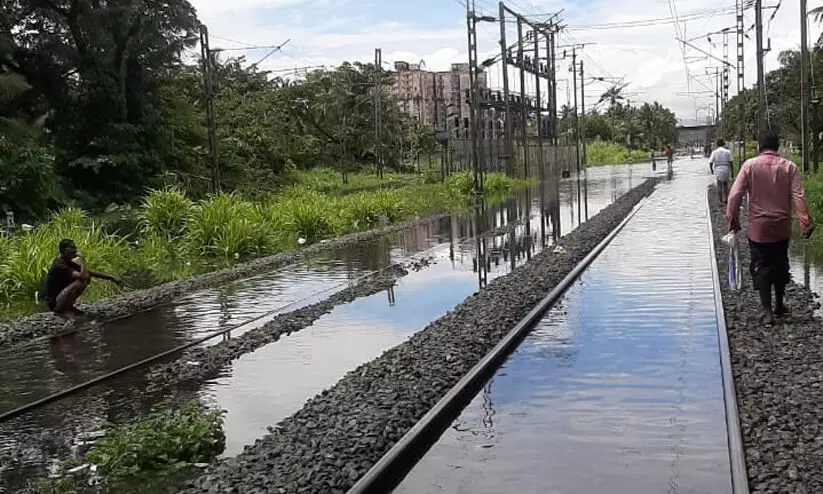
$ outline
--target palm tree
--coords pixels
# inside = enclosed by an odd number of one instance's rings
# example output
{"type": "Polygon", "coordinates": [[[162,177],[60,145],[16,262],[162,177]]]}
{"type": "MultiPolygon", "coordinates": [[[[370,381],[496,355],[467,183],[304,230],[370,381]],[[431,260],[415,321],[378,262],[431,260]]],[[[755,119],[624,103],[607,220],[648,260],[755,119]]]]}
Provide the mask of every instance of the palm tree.
{"type": "Polygon", "coordinates": [[[613,110],[615,106],[621,101],[625,99],[621,92],[628,86],[628,83],[618,85],[614,85],[602,94],[598,102],[595,106],[605,102],[609,102],[610,124],[612,128],[612,133],[614,136],[614,131],[613,110]]]}

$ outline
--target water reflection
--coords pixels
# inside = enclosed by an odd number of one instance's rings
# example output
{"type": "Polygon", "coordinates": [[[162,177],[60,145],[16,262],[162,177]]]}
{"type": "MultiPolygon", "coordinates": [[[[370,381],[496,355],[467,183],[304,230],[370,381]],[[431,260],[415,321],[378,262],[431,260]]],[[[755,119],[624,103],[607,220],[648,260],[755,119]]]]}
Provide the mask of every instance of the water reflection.
{"type": "Polygon", "coordinates": [[[550,311],[495,376],[495,389],[479,394],[395,492],[469,492],[473,493],[534,492],[592,493],[701,492],[719,494],[731,491],[713,292],[704,196],[706,181],[694,163],[678,163],[678,177],[662,186],[566,295],[562,306],[550,311]],[[488,402],[494,402],[494,430],[486,425],[488,402]]]}
{"type": "MultiPolygon", "coordinates": [[[[439,262],[407,276],[389,290],[335,309],[309,327],[235,361],[218,379],[195,389],[177,389],[151,395],[144,393],[144,375],[138,371],[0,426],[0,454],[45,435],[59,437],[58,430],[91,431],[104,420],[120,422],[133,418],[163,400],[197,394],[228,410],[229,455],[259,436],[269,426],[299,409],[308,397],[333,384],[350,369],[376,357],[442,315],[490,281],[505,274],[576,227],[581,217],[576,210],[597,212],[628,190],[628,168],[615,169],[592,170],[582,181],[573,179],[537,185],[497,205],[485,204],[469,216],[452,215],[404,231],[395,236],[339,250],[281,270],[184,297],[168,305],[75,337],[77,341],[61,341],[65,348],[31,347],[19,355],[6,355],[0,363],[0,410],[5,410],[201,336],[275,311],[287,304],[303,304],[318,292],[343,284],[369,270],[396,262],[405,256],[427,249],[439,262]],[[560,223],[565,208],[572,214],[569,221],[560,223]],[[476,236],[477,232],[492,232],[507,226],[507,231],[476,236]]],[[[38,451],[25,465],[26,475],[43,468],[44,458],[66,454],[65,445],[33,448],[38,451]]],[[[1,486],[18,486],[22,478],[7,471],[0,473],[1,486]]]]}

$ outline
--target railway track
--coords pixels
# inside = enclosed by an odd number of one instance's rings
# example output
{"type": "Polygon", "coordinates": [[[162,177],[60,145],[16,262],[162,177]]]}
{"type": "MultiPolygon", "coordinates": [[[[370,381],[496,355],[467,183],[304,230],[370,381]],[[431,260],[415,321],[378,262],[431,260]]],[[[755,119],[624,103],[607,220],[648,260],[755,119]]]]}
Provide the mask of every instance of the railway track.
{"type": "MultiPolygon", "coordinates": [[[[9,410],[0,413],[0,423],[6,422],[60,400],[67,399],[81,392],[156,363],[177,357],[187,350],[221,337],[226,338],[273,318],[278,315],[287,313],[321,300],[364,282],[390,270],[402,267],[416,258],[425,258],[436,252],[446,249],[448,244],[442,243],[406,257],[390,265],[361,275],[354,279],[314,293],[233,325],[212,332],[188,342],[160,352],[87,380],[81,383],[50,394],[9,410]]],[[[501,227],[497,227],[476,235],[467,235],[453,242],[457,245],[463,245],[485,238],[506,234],[530,221],[532,216],[528,215],[501,227]]],[[[77,331],[70,331],[49,337],[44,337],[28,342],[12,349],[18,351],[39,344],[44,344],[72,334],[77,331]]],[[[296,263],[275,269],[272,274],[293,269],[296,263]]],[[[266,273],[248,278],[252,279],[267,275],[266,273]]]]}
{"type": "MultiPolygon", "coordinates": [[[[524,317],[520,320],[500,342],[461,379],[410,429],[348,490],[346,494],[373,494],[390,492],[399,486],[407,476],[428,453],[463,410],[484,387],[542,318],[563,296],[566,292],[647,202],[647,198],[636,205],[630,214],[605,238],[552,290],[524,317]]],[[[720,360],[720,373],[727,438],[731,494],[745,494],[749,493],[729,350],[728,342],[713,241],[710,215],[706,215],[709,223],[708,235],[717,324],[717,338],[720,360]]]]}

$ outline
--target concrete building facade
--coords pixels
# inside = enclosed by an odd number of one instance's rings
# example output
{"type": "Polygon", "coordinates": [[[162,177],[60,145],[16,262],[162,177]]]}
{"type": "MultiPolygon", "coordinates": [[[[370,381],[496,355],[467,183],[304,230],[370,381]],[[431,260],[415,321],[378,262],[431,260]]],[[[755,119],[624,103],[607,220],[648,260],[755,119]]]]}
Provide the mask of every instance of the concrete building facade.
{"type": "MultiPolygon", "coordinates": [[[[411,118],[426,126],[441,130],[463,128],[468,129],[471,111],[466,95],[470,87],[469,63],[452,63],[450,70],[438,72],[425,70],[420,65],[399,61],[394,63],[393,82],[391,90],[400,110],[411,118]]],[[[481,90],[487,88],[487,74],[481,71],[478,75],[478,85],[481,90]]]]}

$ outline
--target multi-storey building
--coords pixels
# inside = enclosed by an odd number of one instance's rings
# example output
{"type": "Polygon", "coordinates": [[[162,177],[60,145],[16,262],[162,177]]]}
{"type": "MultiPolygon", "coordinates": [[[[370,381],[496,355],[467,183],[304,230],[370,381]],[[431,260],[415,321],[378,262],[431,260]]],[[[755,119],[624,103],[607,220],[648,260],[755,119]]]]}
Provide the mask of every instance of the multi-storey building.
{"type": "MultiPolygon", "coordinates": [[[[437,129],[469,128],[470,106],[466,100],[466,92],[470,87],[469,65],[465,63],[454,63],[449,71],[435,72],[421,69],[421,65],[398,61],[394,67],[392,93],[401,111],[422,124],[437,129]]],[[[487,88],[487,74],[481,71],[478,75],[478,88],[483,89],[487,88]]]]}

